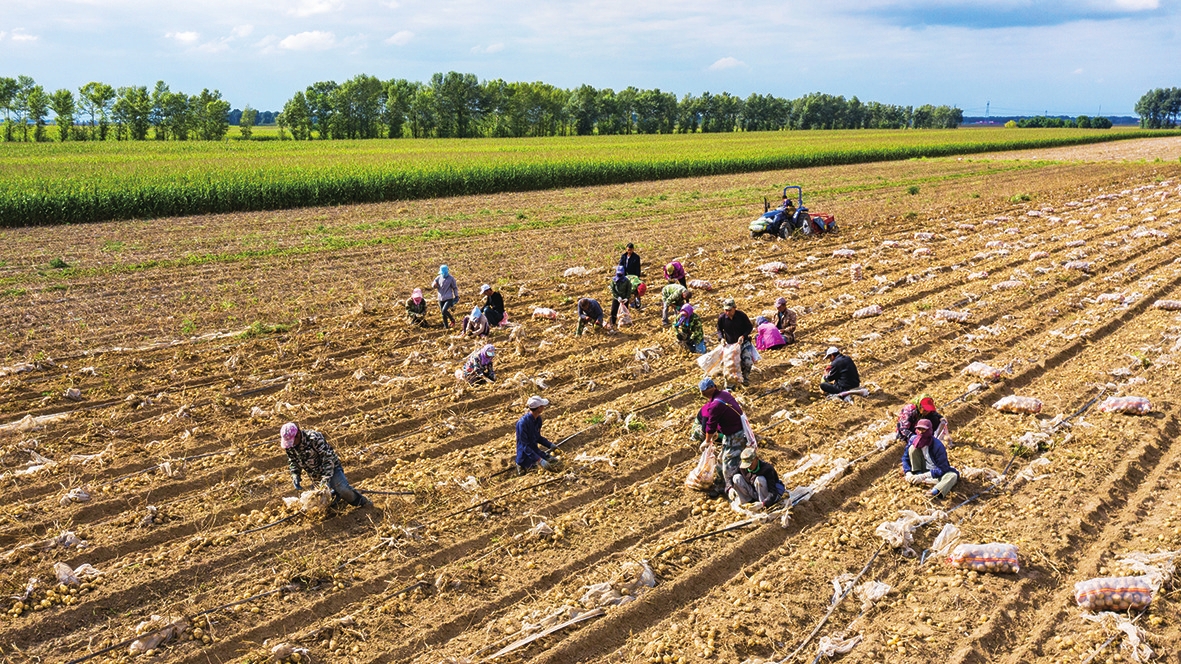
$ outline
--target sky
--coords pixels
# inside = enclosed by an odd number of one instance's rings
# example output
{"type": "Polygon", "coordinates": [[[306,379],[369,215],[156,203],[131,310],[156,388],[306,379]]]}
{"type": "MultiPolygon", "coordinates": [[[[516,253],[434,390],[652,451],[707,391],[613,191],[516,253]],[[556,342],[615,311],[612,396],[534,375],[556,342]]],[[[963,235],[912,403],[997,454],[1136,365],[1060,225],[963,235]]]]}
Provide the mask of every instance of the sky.
{"type": "Polygon", "coordinates": [[[989,101],[992,115],[1079,114],[1132,115],[1135,103],[1149,88],[1181,86],[1181,0],[959,0],[828,0],[824,2],[739,0],[271,0],[55,0],[5,0],[0,17],[0,76],[30,75],[48,89],[76,88],[93,79],[116,86],[153,84],[159,79],[188,94],[217,88],[233,106],[276,111],[297,91],[318,80],[342,81],[357,74],[425,81],[435,72],[460,71],[485,79],[545,82],[569,89],[585,83],[598,88],[657,88],[679,94],[726,91],[744,97],[754,92],[791,98],[814,91],[900,105],[949,104],[982,116],[989,101]]]}

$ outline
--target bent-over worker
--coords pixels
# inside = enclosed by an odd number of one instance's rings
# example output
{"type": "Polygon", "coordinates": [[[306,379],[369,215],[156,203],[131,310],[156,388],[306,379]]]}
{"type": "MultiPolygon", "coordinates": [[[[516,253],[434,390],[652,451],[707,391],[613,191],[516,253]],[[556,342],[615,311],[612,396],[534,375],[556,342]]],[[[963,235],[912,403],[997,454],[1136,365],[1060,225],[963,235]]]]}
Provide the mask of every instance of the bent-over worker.
{"type": "Polygon", "coordinates": [[[491,343],[486,345],[469,355],[466,359],[462,368],[463,377],[470,385],[480,382],[494,383],[495,375],[493,364],[495,349],[491,343]]]}
{"type": "Polygon", "coordinates": [[[479,307],[474,307],[469,315],[464,317],[461,325],[461,336],[486,337],[490,332],[490,321],[479,307]]]}
{"type": "Polygon", "coordinates": [[[722,447],[719,459],[727,490],[732,488],[732,477],[739,471],[740,456],[749,444],[742,421],[743,410],[741,406],[730,393],[719,389],[712,379],[706,378],[699,383],[699,389],[707,401],[700,410],[705,438],[708,442],[713,434],[720,433],[722,437],[722,447]]]}
{"type": "Polygon", "coordinates": [[[302,476],[305,472],[317,481],[317,488],[329,488],[336,496],[355,507],[368,507],[373,504],[358,491],[352,488],[345,477],[342,465],[337,455],[322,433],[316,431],[302,430],[294,422],[287,422],[280,429],[280,446],[286,453],[294,489],[302,491],[302,476]]]}
{"type": "Polygon", "coordinates": [[[581,336],[585,326],[589,324],[592,328],[597,325],[603,327],[604,317],[603,310],[598,301],[592,298],[581,298],[577,301],[576,308],[576,312],[578,316],[578,323],[576,329],[576,336],[581,336]]]}
{"type": "Polygon", "coordinates": [[[674,325],[678,343],[687,350],[700,355],[706,352],[702,322],[700,316],[696,314],[692,305],[684,304],[680,309],[679,315],[674,325]]]}
{"type": "Polygon", "coordinates": [[[526,404],[528,411],[516,422],[516,452],[515,463],[518,476],[523,475],[532,467],[539,465],[548,471],[555,460],[549,452],[557,447],[541,435],[544,409],[550,404],[548,400],[536,395],[530,397],[526,404]]]}

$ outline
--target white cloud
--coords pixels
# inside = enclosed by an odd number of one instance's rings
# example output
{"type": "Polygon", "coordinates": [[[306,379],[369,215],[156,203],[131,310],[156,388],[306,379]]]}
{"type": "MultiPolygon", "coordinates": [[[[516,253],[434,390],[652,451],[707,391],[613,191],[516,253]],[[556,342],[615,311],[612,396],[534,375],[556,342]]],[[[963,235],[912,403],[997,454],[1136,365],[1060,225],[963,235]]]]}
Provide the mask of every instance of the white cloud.
{"type": "Polygon", "coordinates": [[[384,41],[384,43],[399,46],[403,46],[409,43],[415,35],[413,32],[405,30],[400,30],[384,41]]]}
{"type": "Polygon", "coordinates": [[[709,66],[706,70],[713,71],[720,71],[737,67],[745,67],[746,63],[734,57],[728,56],[719,59],[709,66]]]}
{"type": "Polygon", "coordinates": [[[7,32],[5,31],[0,31],[0,41],[2,41],[4,39],[7,34],[7,32]]]}
{"type": "Polygon", "coordinates": [[[1077,75],[1080,74],[1084,73],[1084,69],[1082,68],[1078,68],[1072,71],[1072,73],[1077,75]]]}
{"type": "Polygon", "coordinates": [[[181,32],[169,32],[165,34],[165,38],[175,39],[175,40],[184,44],[194,44],[200,37],[199,33],[192,31],[183,31],[181,32]]]}
{"type": "Polygon", "coordinates": [[[1128,11],[1137,11],[1154,10],[1159,8],[1160,4],[1159,0],[1115,0],[1114,4],[1117,9],[1128,11]]]}
{"type": "Polygon", "coordinates": [[[324,50],[330,48],[335,45],[336,41],[334,33],[322,31],[307,31],[296,34],[290,35],[279,41],[279,46],[284,49],[289,50],[324,50]]]}
{"type": "Polygon", "coordinates": [[[232,31],[232,36],[236,38],[243,38],[248,36],[252,33],[254,29],[252,25],[247,24],[245,25],[236,26],[232,31]]]}
{"type": "Polygon", "coordinates": [[[474,54],[492,54],[500,52],[504,49],[504,44],[498,42],[485,47],[477,45],[470,50],[474,54]]]}
{"type": "Polygon", "coordinates": [[[342,0],[300,0],[295,7],[287,12],[297,17],[305,17],[332,12],[340,9],[343,3],[342,0]]]}

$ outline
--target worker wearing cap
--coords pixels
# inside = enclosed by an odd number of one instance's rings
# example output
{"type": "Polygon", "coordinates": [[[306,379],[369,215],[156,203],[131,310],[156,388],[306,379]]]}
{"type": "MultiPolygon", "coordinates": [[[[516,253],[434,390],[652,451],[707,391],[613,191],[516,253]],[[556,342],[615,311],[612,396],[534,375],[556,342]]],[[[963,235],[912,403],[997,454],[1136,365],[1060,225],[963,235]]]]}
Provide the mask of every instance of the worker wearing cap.
{"type": "Polygon", "coordinates": [[[671,282],[676,281],[683,287],[688,288],[686,283],[687,275],[683,265],[678,261],[672,261],[665,266],[663,271],[665,279],[671,282]]]}
{"type": "Polygon", "coordinates": [[[557,447],[541,435],[542,417],[544,410],[549,404],[548,400],[536,395],[530,397],[526,404],[528,411],[516,422],[516,453],[515,462],[518,475],[523,475],[531,468],[537,465],[549,470],[556,459],[549,452],[557,447]],[[542,451],[541,446],[547,449],[542,451]]]}
{"type": "Polygon", "coordinates": [[[920,419],[924,419],[930,422],[934,431],[940,431],[940,426],[944,421],[944,417],[937,412],[934,399],[930,395],[923,393],[913,402],[907,404],[902,408],[896,423],[896,429],[899,439],[905,443],[909,441],[915,432],[915,426],[920,419]]]}
{"type": "Polygon", "coordinates": [[[624,275],[633,275],[637,277],[642,276],[641,269],[641,261],[640,257],[634,250],[634,244],[629,242],[626,246],[626,250],[622,255],[619,262],[619,266],[624,267],[624,275]]]}
{"type": "Polygon", "coordinates": [[[670,316],[675,314],[686,304],[688,304],[691,296],[686,287],[674,280],[670,279],[668,284],[661,290],[662,308],[662,323],[664,327],[668,327],[670,316]]]}
{"type": "Polygon", "coordinates": [[[304,472],[317,479],[317,488],[328,488],[339,498],[356,507],[368,507],[373,504],[359,492],[352,488],[345,477],[339,457],[321,432],[302,430],[294,422],[287,422],[280,429],[280,444],[287,456],[293,484],[296,490],[302,490],[302,476],[304,472]]]}
{"type": "Polygon", "coordinates": [[[902,461],[902,475],[909,483],[917,485],[923,484],[934,485],[929,494],[935,498],[945,498],[958,480],[958,471],[949,464],[946,449],[942,441],[934,436],[932,424],[929,420],[921,419],[915,424],[915,433],[911,438],[903,452],[902,461]]]}
{"type": "Polygon", "coordinates": [[[775,301],[776,313],[776,327],[783,336],[785,343],[790,344],[795,343],[795,337],[798,321],[798,317],[795,311],[787,307],[787,303],[785,297],[780,297],[775,301]]]}
{"type": "Polygon", "coordinates": [[[705,440],[704,446],[715,434],[722,434],[722,448],[719,457],[720,464],[727,491],[731,488],[732,477],[739,471],[740,456],[749,443],[742,422],[743,408],[729,392],[719,389],[711,378],[705,378],[699,384],[699,388],[706,401],[699,413],[705,440]]]}
{"type": "Polygon", "coordinates": [[[485,284],[480,287],[480,292],[484,299],[482,310],[490,325],[494,327],[498,326],[506,322],[504,297],[489,284],[485,284]]]}
{"type": "Polygon", "coordinates": [[[758,502],[764,507],[769,507],[780,500],[786,489],[780,481],[776,471],[772,465],[758,458],[756,450],[751,446],[741,452],[738,472],[734,474],[730,483],[732,487],[729,494],[731,500],[738,499],[742,504],[758,502]]]}
{"type": "Polygon", "coordinates": [[[837,394],[860,387],[860,378],[856,367],[852,359],[842,354],[837,347],[833,346],[827,349],[825,357],[829,363],[826,369],[824,380],[819,386],[827,394],[837,394]]]}
{"type": "Polygon", "coordinates": [[[754,331],[754,327],[749,318],[745,313],[737,309],[734,299],[728,297],[723,304],[723,313],[719,315],[717,322],[717,335],[724,342],[728,344],[741,344],[741,370],[744,384],[748,384],[750,371],[754,362],[754,347],[751,341],[751,336],[754,331]]]}

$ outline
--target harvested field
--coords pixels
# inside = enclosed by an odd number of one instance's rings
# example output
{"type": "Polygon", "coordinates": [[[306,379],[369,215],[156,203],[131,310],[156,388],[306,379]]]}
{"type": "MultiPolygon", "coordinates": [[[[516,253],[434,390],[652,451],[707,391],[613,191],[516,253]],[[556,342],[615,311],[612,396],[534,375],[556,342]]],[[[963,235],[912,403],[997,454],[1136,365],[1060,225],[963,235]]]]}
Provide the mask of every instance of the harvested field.
{"type": "MultiPolygon", "coordinates": [[[[88,661],[129,661],[127,641],[150,616],[185,616],[189,630],[138,659],[179,662],[266,661],[281,642],[306,648],[312,662],[482,662],[539,662],[699,662],[818,661],[818,642],[862,637],[842,659],[854,662],[1080,662],[1116,632],[1081,619],[1073,598],[1074,582],[1121,573],[1123,554],[1181,549],[1176,353],[1181,352],[1180,314],[1152,306],[1159,299],[1181,299],[1181,249],[1174,240],[1181,211],[1181,165],[946,159],[785,171],[519,194],[4,231],[11,256],[0,270],[3,369],[0,379],[0,473],[7,497],[0,511],[0,594],[20,596],[33,576],[43,581],[28,598],[0,604],[0,656],[9,662],[69,661],[112,648],[88,661]],[[782,295],[800,314],[799,344],[768,353],[739,397],[788,489],[831,480],[780,519],[686,542],[746,518],[683,487],[699,453],[687,434],[699,404],[697,367],[662,329],[655,295],[620,334],[573,337],[572,299],[604,297],[607,270],[628,240],[635,242],[652,282],[674,257],[715,288],[693,300],[708,322],[728,295],[753,317],[782,295]],[[404,324],[399,303],[414,286],[425,287],[442,261],[457,275],[464,312],[481,282],[499,283],[518,333],[495,332],[497,384],[457,390],[450,375],[477,344],[404,324]],[[294,495],[276,433],[288,418],[327,433],[355,487],[414,495],[373,495],[375,510],[332,509],[324,519],[297,516],[281,499],[294,495]],[[900,407],[923,390],[933,393],[950,419],[952,465],[1007,473],[994,487],[987,474],[963,479],[944,503],[899,479],[900,442],[878,449],[900,407]],[[802,182],[811,209],[837,214],[838,235],[777,243],[749,239],[745,229],[765,194],[802,182]],[[507,470],[523,400],[538,390],[553,402],[544,432],[563,445],[563,472],[517,477],[507,470]],[[1017,544],[1022,571],[1000,575],[959,572],[926,551],[948,522],[958,524],[963,542],[1017,544]],[[817,397],[823,348],[838,343],[855,359],[872,394],[851,404],[817,397]],[[905,509],[946,512],[900,548],[885,545],[875,530],[905,509]],[[855,596],[832,605],[835,578],[888,583],[890,593],[865,605],[855,596]],[[1153,412],[1135,417],[1080,408],[1111,394],[1147,397],[1153,412]],[[102,576],[64,591],[52,582],[55,563],[95,566],[102,576]],[[587,613],[587,589],[608,581],[636,600],[587,613]],[[1036,397],[1045,404],[1038,415],[1002,414],[990,405],[1010,394],[1036,397]],[[974,392],[963,369],[973,361],[1009,370],[974,392]],[[564,315],[557,323],[528,320],[532,307],[551,307],[564,315]],[[50,541],[65,530],[88,542],[83,549],[50,541]],[[789,274],[764,275],[757,265],[786,262],[789,274]],[[633,415],[629,429],[605,417],[608,410],[633,415]],[[881,305],[881,316],[854,319],[854,310],[881,305]],[[655,587],[634,582],[648,564],[655,587]],[[593,273],[563,277],[575,265],[593,273]]],[[[1158,656],[1176,660],[1181,616],[1168,584],[1137,621],[1158,656]]],[[[1093,661],[1129,661],[1119,635],[1093,661]]]]}
{"type": "Polygon", "coordinates": [[[1162,137],[1161,138],[1141,139],[1109,143],[1027,150],[997,152],[972,157],[976,159],[999,160],[1004,161],[1016,159],[1095,162],[1102,161],[1167,161],[1176,162],[1181,160],[1181,137],[1162,137]]]}

